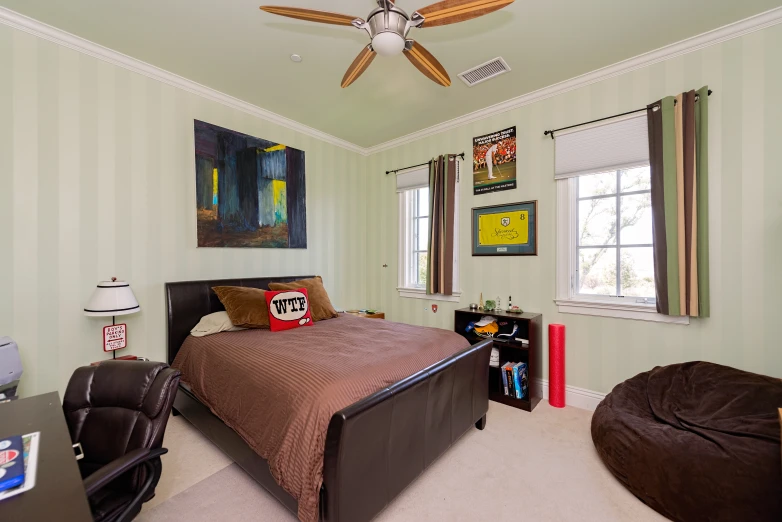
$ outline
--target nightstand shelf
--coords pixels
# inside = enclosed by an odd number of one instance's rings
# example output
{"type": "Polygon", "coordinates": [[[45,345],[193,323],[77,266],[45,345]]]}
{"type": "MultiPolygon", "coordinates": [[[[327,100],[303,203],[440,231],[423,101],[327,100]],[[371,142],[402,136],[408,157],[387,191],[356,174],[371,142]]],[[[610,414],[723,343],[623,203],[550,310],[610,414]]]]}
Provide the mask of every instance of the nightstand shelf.
{"type": "Polygon", "coordinates": [[[370,313],[363,311],[351,310],[344,313],[351,315],[359,317],[375,319],[385,319],[385,315],[384,312],[379,312],[375,311],[374,313],[370,313]]]}
{"type": "Polygon", "coordinates": [[[511,340],[505,341],[498,339],[494,340],[494,347],[498,349],[500,354],[500,365],[510,362],[526,362],[528,370],[528,393],[526,398],[520,399],[504,395],[500,368],[489,366],[489,396],[490,400],[528,411],[532,411],[541,399],[539,387],[535,385],[541,377],[541,369],[542,354],[541,349],[542,315],[533,313],[516,314],[505,312],[476,311],[465,308],[455,311],[454,330],[473,344],[483,339],[472,332],[466,332],[466,327],[470,322],[477,321],[484,316],[491,316],[496,318],[498,322],[516,323],[519,327],[517,337],[529,340],[529,345],[524,345],[520,342],[511,340]]]}

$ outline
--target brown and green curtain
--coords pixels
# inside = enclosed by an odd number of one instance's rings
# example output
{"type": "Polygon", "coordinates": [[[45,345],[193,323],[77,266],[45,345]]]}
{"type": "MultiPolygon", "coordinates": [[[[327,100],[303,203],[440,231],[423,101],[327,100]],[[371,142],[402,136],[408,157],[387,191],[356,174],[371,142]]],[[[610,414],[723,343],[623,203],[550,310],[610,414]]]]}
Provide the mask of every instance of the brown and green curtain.
{"type": "Polygon", "coordinates": [[[426,293],[452,295],[453,284],[454,252],[454,212],[457,170],[456,157],[449,155],[439,157],[430,161],[429,189],[430,197],[430,214],[426,293]]]}
{"type": "Polygon", "coordinates": [[[679,316],[708,317],[710,313],[709,301],[708,218],[708,87],[665,98],[648,106],[647,110],[653,226],[655,279],[657,310],[664,315],[679,316]]]}

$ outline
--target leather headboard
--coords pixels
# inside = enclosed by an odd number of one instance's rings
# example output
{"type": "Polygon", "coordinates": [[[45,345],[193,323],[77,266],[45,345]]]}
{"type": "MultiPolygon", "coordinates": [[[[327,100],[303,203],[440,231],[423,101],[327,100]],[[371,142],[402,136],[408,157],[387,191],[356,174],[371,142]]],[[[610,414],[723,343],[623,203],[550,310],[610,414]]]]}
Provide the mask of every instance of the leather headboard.
{"type": "Polygon", "coordinates": [[[287,282],[314,277],[315,276],[287,276],[282,277],[247,278],[175,282],[166,283],[167,333],[167,348],[168,352],[167,361],[171,364],[191,329],[199,322],[202,317],[211,313],[224,310],[223,306],[212,289],[213,286],[237,286],[257,288],[267,290],[270,282],[287,282]]]}

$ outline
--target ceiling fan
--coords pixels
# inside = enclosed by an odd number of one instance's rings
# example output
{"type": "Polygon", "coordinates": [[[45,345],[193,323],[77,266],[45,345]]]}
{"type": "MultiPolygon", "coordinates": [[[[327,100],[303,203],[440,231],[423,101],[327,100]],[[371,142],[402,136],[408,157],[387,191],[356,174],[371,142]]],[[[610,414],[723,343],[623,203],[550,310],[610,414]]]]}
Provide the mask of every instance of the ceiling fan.
{"type": "Polygon", "coordinates": [[[371,11],[366,20],[346,15],[300,8],[279,6],[260,6],[261,10],[274,14],[298,19],[328,24],[353,26],[367,32],[371,41],[359,54],[350,66],[344,76],[340,85],[344,88],[352,84],[369,66],[377,54],[384,56],[391,56],[403,53],[412,64],[422,73],[437,84],[448,87],[451,83],[450,77],[438,60],[419,43],[406,37],[412,28],[425,28],[458,23],[490,13],[511,4],[514,0],[444,0],[415,11],[411,16],[395,5],[394,0],[377,0],[378,8],[371,11]]]}

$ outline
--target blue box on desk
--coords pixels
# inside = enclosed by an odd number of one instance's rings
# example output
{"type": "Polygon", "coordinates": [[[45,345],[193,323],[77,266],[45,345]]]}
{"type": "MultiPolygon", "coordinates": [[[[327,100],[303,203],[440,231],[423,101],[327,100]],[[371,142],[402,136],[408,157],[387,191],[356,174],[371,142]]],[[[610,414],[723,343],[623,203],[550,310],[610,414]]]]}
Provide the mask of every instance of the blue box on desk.
{"type": "Polygon", "coordinates": [[[24,453],[22,436],[13,436],[0,440],[0,491],[2,491],[22,485],[25,480],[24,453]]]}

